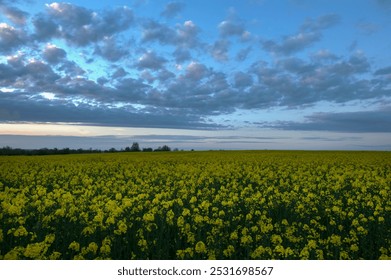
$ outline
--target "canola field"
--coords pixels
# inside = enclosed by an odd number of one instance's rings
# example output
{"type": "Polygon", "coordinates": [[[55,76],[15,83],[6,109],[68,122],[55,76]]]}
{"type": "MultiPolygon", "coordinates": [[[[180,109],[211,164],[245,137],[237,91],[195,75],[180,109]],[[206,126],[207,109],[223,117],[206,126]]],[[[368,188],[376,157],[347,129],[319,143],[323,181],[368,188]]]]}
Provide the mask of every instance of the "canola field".
{"type": "Polygon", "coordinates": [[[290,151],[214,151],[208,152],[133,153],[20,157],[0,157],[0,259],[209,259],[391,259],[391,152],[324,152],[290,151]]]}

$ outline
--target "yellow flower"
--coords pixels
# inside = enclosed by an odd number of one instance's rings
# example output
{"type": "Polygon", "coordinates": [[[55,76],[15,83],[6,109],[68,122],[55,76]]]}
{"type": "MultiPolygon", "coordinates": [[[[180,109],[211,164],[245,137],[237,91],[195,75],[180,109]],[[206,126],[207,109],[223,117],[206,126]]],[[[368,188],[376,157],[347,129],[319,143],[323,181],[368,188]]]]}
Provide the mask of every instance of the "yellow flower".
{"type": "Polygon", "coordinates": [[[206,253],[207,250],[205,244],[201,241],[200,241],[196,243],[195,247],[195,251],[198,253],[206,253]]]}
{"type": "Polygon", "coordinates": [[[282,243],[282,239],[280,235],[273,234],[271,238],[271,242],[275,245],[281,244],[282,243]]]}
{"type": "Polygon", "coordinates": [[[88,246],[87,248],[87,252],[92,252],[90,253],[96,254],[97,250],[98,250],[98,246],[95,242],[91,242],[88,246]]]}
{"type": "Polygon", "coordinates": [[[309,249],[315,249],[317,246],[317,244],[315,240],[309,240],[307,245],[309,249]]]}
{"type": "Polygon", "coordinates": [[[233,240],[237,240],[238,239],[238,235],[237,231],[235,231],[230,234],[230,239],[233,240]]]}
{"type": "Polygon", "coordinates": [[[19,226],[15,231],[13,234],[15,237],[26,236],[28,235],[28,232],[24,226],[19,226]]]}
{"type": "Polygon", "coordinates": [[[19,260],[25,250],[23,247],[19,246],[16,247],[12,249],[12,250],[5,254],[4,259],[5,260],[19,260]]]}
{"type": "Polygon", "coordinates": [[[147,213],[143,215],[143,220],[146,222],[153,222],[155,219],[155,217],[153,213],[147,213]]]}
{"type": "Polygon", "coordinates": [[[246,236],[242,236],[241,239],[241,245],[245,245],[243,246],[251,244],[253,241],[252,237],[249,235],[244,235],[246,236]]]}
{"type": "Polygon", "coordinates": [[[359,246],[358,248],[357,244],[352,244],[350,247],[350,249],[351,251],[356,252],[359,250],[359,246]]]}
{"type": "Polygon", "coordinates": [[[349,254],[345,251],[341,251],[340,254],[340,259],[342,260],[346,260],[350,259],[349,256],[349,254]]]}
{"type": "Polygon", "coordinates": [[[50,260],[59,260],[62,254],[61,253],[56,251],[57,252],[53,252],[49,257],[50,260]]]}
{"type": "Polygon", "coordinates": [[[43,259],[45,258],[45,254],[48,248],[48,246],[43,242],[38,243],[28,244],[25,250],[24,255],[25,257],[33,259],[43,259]]]}
{"type": "Polygon", "coordinates": [[[262,246],[257,247],[251,254],[251,258],[253,259],[256,259],[261,258],[264,252],[265,252],[265,248],[262,246]]]}
{"type": "Polygon", "coordinates": [[[118,229],[114,230],[114,233],[118,235],[124,234],[126,233],[128,228],[127,225],[124,220],[122,220],[118,222],[118,229]]]}
{"type": "Polygon", "coordinates": [[[235,251],[235,249],[233,245],[229,245],[227,248],[227,249],[224,250],[223,253],[225,257],[231,257],[235,251]]]}
{"type": "Polygon", "coordinates": [[[148,244],[146,240],[145,239],[141,239],[138,241],[138,245],[142,251],[146,251],[148,248],[148,244]]]}
{"type": "Polygon", "coordinates": [[[309,251],[307,247],[304,247],[301,251],[299,256],[301,256],[299,257],[303,260],[308,260],[310,255],[309,251]]]}
{"type": "Polygon", "coordinates": [[[116,200],[120,201],[122,198],[122,194],[120,193],[116,193],[116,197],[115,195],[116,200]]]}
{"type": "Polygon", "coordinates": [[[337,246],[340,246],[342,244],[341,241],[341,236],[333,234],[330,238],[331,243],[337,246]]]}
{"type": "Polygon", "coordinates": [[[70,249],[76,251],[80,251],[80,244],[78,242],[74,241],[67,247],[70,249]]]}
{"type": "Polygon", "coordinates": [[[182,212],[182,216],[185,217],[190,215],[190,210],[188,208],[184,208],[182,212]]]}
{"type": "Polygon", "coordinates": [[[173,225],[173,220],[175,216],[174,212],[171,210],[169,210],[166,215],[166,220],[169,225],[173,225]]]}
{"type": "Polygon", "coordinates": [[[177,220],[177,225],[180,229],[181,228],[184,226],[185,220],[184,222],[184,217],[183,216],[179,216],[177,220]]]}

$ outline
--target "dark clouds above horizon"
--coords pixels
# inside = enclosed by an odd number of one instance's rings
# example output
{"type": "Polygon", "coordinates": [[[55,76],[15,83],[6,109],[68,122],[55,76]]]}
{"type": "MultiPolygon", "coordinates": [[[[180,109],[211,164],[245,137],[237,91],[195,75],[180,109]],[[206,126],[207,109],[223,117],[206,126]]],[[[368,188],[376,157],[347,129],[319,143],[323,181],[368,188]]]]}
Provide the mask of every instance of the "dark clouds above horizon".
{"type": "Polygon", "coordinates": [[[66,122],[108,126],[149,127],[188,129],[235,129],[242,125],[283,130],[351,132],[391,132],[391,5],[386,1],[307,1],[113,1],[110,6],[94,1],[77,1],[45,3],[45,1],[4,1],[0,2],[0,122],[66,122]],[[280,116],[268,117],[270,110],[282,112],[280,116]],[[237,118],[238,111],[244,112],[237,118]],[[302,112],[300,119],[297,112],[302,112]],[[224,116],[225,121],[219,121],[224,116]]]}

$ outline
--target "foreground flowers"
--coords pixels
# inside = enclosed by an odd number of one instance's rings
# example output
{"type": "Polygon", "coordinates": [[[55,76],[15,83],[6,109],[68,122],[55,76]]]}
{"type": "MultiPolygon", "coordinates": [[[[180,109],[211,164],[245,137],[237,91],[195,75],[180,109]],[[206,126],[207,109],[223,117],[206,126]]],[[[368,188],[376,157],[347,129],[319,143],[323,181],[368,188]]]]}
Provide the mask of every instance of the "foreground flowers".
{"type": "Polygon", "coordinates": [[[291,259],[391,259],[391,199],[391,154],[386,152],[264,152],[242,152],[152,153],[56,156],[42,157],[0,157],[0,259],[291,259]]]}

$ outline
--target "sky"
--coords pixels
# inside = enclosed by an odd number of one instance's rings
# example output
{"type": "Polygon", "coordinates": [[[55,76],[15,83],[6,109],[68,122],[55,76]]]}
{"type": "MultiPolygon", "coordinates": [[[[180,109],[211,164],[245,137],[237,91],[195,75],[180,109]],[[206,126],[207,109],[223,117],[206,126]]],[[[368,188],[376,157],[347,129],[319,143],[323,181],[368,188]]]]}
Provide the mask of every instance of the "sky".
{"type": "Polygon", "coordinates": [[[201,150],[210,149],[262,149],[391,150],[391,0],[385,0],[202,0],[180,1],[147,0],[77,1],[59,2],[24,0],[0,0],[0,146],[10,146],[14,148],[123,148],[137,142],[143,147],[155,147],[167,145],[172,148],[201,150]]]}

